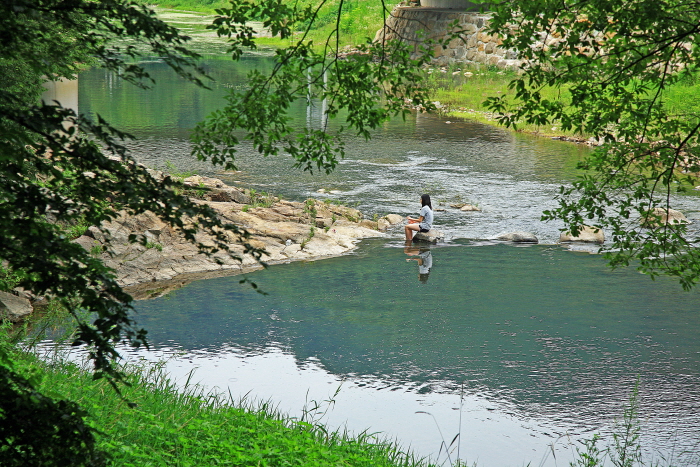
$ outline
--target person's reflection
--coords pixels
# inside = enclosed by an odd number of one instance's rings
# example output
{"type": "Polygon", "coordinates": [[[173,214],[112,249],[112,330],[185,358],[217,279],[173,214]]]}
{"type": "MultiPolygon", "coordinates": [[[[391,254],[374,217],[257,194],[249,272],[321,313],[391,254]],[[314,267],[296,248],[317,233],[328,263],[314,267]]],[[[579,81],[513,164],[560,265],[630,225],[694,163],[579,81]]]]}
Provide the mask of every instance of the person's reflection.
{"type": "Polygon", "coordinates": [[[404,251],[406,255],[413,256],[412,258],[407,258],[406,261],[417,261],[419,268],[419,281],[423,283],[427,283],[432,265],[432,254],[429,248],[424,248],[406,247],[404,251]]]}

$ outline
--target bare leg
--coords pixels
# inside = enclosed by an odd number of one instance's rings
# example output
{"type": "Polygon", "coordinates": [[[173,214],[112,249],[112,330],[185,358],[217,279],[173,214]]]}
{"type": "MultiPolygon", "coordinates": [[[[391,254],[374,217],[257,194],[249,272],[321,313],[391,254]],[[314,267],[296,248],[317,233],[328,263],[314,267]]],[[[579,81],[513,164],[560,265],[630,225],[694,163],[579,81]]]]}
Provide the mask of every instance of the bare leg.
{"type": "Polygon", "coordinates": [[[413,237],[414,233],[420,230],[420,226],[416,223],[417,224],[409,224],[405,225],[405,239],[407,244],[411,242],[413,237]]]}

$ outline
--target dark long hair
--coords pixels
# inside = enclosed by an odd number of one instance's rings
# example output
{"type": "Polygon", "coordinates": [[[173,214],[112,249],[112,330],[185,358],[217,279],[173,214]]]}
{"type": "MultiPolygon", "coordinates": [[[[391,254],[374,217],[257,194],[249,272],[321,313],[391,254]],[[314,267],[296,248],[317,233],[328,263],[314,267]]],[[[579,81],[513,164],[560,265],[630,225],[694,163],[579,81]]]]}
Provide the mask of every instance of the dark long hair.
{"type": "Polygon", "coordinates": [[[421,200],[422,206],[426,206],[426,205],[432,210],[431,200],[429,195],[428,194],[425,194],[421,195],[421,200]]]}

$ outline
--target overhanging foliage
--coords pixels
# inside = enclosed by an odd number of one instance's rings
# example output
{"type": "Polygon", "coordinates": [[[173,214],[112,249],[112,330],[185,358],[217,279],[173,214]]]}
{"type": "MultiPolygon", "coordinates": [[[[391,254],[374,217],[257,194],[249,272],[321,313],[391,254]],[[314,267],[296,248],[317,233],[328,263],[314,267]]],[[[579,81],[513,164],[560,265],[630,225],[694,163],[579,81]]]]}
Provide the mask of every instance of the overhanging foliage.
{"type": "Polygon", "coordinates": [[[667,274],[677,277],[684,288],[689,289],[700,280],[700,257],[697,234],[684,223],[660,222],[659,212],[671,210],[671,194],[697,185],[700,171],[700,112],[672,113],[665,104],[665,91],[680,79],[697,77],[697,63],[700,56],[700,8],[697,3],[678,0],[661,2],[648,0],[616,1],[507,0],[493,6],[492,31],[503,36],[503,47],[516,49],[524,62],[523,73],[510,83],[515,97],[511,103],[503,97],[489,99],[488,106],[501,114],[500,121],[509,127],[524,122],[547,125],[557,122],[564,129],[591,135],[603,143],[579,167],[587,171],[570,187],[562,187],[558,200],[560,207],[544,213],[544,219],[562,219],[575,234],[586,223],[612,232],[612,242],[604,249],[612,267],[637,263],[640,270],[650,275],[667,274]],[[562,91],[558,100],[545,99],[540,92],[546,86],[562,91]],[[653,217],[657,223],[644,222],[653,217]]]}

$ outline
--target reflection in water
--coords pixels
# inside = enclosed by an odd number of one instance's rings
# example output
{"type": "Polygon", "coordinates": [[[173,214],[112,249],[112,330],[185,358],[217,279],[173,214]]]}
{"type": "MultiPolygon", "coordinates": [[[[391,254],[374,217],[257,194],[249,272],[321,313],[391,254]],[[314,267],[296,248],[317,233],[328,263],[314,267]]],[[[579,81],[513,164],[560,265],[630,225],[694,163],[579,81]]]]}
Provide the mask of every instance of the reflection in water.
{"type": "Polygon", "coordinates": [[[427,248],[405,247],[404,253],[411,256],[417,256],[414,258],[407,258],[406,261],[416,261],[419,269],[419,281],[422,283],[427,283],[431,269],[433,264],[433,260],[431,250],[427,248]]]}
{"type": "Polygon", "coordinates": [[[55,81],[48,81],[43,84],[45,90],[42,94],[41,98],[43,102],[49,105],[55,105],[55,102],[59,102],[62,107],[73,110],[77,114],[79,113],[78,84],[78,79],[70,80],[64,79],[60,79],[55,81]]]}
{"type": "MultiPolygon", "coordinates": [[[[440,267],[431,271],[430,281],[421,285],[420,300],[415,292],[415,265],[406,262],[405,250],[380,241],[369,241],[352,256],[278,266],[249,276],[269,295],[264,296],[239,285],[237,278],[222,278],[194,283],[161,299],[138,303],[138,318],[155,344],[181,350],[206,368],[208,360],[229,361],[231,348],[244,359],[268,355],[271,349],[282,349],[302,368],[311,363],[334,380],[347,382],[358,404],[335,416],[355,419],[354,429],[367,428],[402,434],[404,441],[436,453],[439,444],[431,433],[423,433],[425,421],[413,430],[386,422],[400,415],[376,407],[367,413],[363,401],[379,397],[377,391],[398,391],[400,400],[422,401],[423,408],[448,404],[444,417],[448,417],[463,385],[478,414],[487,404],[486,416],[473,421],[472,430],[493,430],[482,435],[528,447],[534,435],[540,448],[562,435],[591,436],[594,431],[608,432],[621,413],[638,376],[641,383],[641,416],[645,446],[665,452],[691,446],[700,436],[700,344],[697,339],[700,317],[697,311],[698,292],[683,295],[675,283],[663,280],[652,282],[631,270],[610,272],[599,257],[542,246],[516,248],[505,245],[441,247],[430,251],[440,257],[440,267]]],[[[495,453],[488,445],[477,451],[482,466],[511,465],[538,460],[542,454],[519,450],[495,453]]],[[[240,377],[235,385],[215,379],[206,384],[228,386],[236,395],[280,384],[278,373],[260,374],[252,381],[240,377]]],[[[298,383],[310,388],[315,384],[312,378],[298,383]]],[[[397,408],[395,400],[390,409],[406,411],[410,404],[397,408]]],[[[284,398],[284,387],[273,394],[284,398]]]]}

